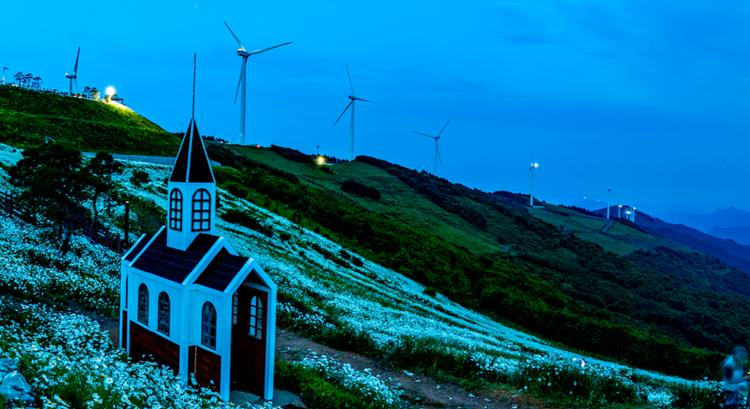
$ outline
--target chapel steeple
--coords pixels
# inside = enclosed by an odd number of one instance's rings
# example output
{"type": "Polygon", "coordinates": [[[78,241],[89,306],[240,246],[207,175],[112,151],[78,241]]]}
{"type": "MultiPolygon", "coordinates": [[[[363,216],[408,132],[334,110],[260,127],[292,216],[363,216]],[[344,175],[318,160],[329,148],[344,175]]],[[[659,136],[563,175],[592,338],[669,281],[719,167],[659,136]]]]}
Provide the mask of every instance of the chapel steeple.
{"type": "MultiPolygon", "coordinates": [[[[199,134],[194,115],[193,116],[181,143],[168,183],[168,197],[169,207],[167,225],[167,246],[183,250],[187,249],[197,235],[201,233],[214,234],[216,193],[216,185],[215,180],[203,141],[199,134]]],[[[194,110],[195,79],[194,77],[193,92],[193,114],[194,110]]]]}

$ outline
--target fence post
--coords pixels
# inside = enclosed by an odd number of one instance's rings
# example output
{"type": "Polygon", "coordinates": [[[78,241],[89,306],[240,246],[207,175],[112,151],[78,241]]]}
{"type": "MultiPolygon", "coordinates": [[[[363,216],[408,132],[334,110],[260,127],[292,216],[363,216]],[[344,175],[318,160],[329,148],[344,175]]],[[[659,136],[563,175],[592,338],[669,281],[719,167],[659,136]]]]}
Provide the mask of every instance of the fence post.
{"type": "Polygon", "coordinates": [[[128,247],[129,239],[129,220],[130,206],[129,201],[125,201],[125,234],[123,247],[127,248],[128,247]]]}

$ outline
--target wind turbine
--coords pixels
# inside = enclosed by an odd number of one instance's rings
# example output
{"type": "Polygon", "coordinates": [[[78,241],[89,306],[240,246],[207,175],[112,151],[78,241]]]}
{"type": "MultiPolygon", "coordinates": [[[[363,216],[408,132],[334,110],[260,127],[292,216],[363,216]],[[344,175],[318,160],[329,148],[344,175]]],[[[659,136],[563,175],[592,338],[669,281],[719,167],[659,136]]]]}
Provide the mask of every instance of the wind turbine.
{"type": "Polygon", "coordinates": [[[80,47],[79,45],[73,74],[69,76],[66,72],[66,78],[70,79],[70,95],[74,95],[73,92],[73,84],[75,80],[75,84],[76,92],[78,91],[77,84],[77,70],[80,53],[80,47]]]}
{"type": "Polygon", "coordinates": [[[373,103],[372,101],[371,101],[356,97],[354,91],[352,82],[347,63],[346,66],[347,70],[347,74],[349,79],[351,91],[351,95],[349,96],[350,102],[342,113],[337,119],[334,123],[333,126],[338,122],[347,110],[351,107],[351,113],[350,136],[350,160],[353,160],[353,151],[354,129],[354,102],[358,100],[373,103]]]}
{"type": "Polygon", "coordinates": [[[293,43],[289,42],[263,49],[256,50],[248,52],[239,39],[233,32],[226,22],[227,21],[223,21],[239,45],[241,47],[237,50],[237,54],[242,57],[242,62],[239,80],[234,102],[236,103],[240,88],[242,89],[241,97],[240,120],[240,144],[245,146],[245,123],[246,101],[246,68],[247,58],[250,56],[262,53],[272,49],[293,43]]]}
{"type": "Polygon", "coordinates": [[[434,170],[433,175],[436,175],[437,171],[438,160],[441,164],[440,154],[439,156],[438,140],[441,138],[441,134],[451,120],[452,118],[448,120],[448,121],[436,136],[430,135],[424,133],[413,131],[411,132],[415,133],[429,137],[435,139],[435,151],[434,170]]]}
{"type": "Polygon", "coordinates": [[[608,188],[607,208],[607,214],[606,218],[609,219],[610,217],[610,196],[611,188],[608,188]]]}
{"type": "Polygon", "coordinates": [[[10,69],[6,67],[3,67],[3,71],[2,84],[5,84],[5,71],[10,69]]]}
{"type": "Polygon", "coordinates": [[[538,163],[533,162],[533,149],[532,151],[532,159],[529,170],[527,174],[527,178],[530,173],[531,175],[531,183],[530,202],[530,206],[533,207],[534,205],[533,201],[534,201],[533,197],[534,177],[534,170],[539,166],[538,163]]]}

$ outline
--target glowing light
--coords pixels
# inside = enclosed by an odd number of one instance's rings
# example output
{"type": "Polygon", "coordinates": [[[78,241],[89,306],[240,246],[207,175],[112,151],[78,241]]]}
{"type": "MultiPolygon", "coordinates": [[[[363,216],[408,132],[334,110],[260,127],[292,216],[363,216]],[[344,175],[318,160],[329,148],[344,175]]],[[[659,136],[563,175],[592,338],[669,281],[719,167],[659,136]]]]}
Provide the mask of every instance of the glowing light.
{"type": "Polygon", "coordinates": [[[116,91],[114,87],[112,86],[108,86],[105,91],[105,94],[110,97],[116,94],[116,91]]]}
{"type": "Polygon", "coordinates": [[[325,158],[321,156],[320,155],[317,159],[317,163],[320,164],[324,164],[325,162],[325,158]]]}
{"type": "Polygon", "coordinates": [[[536,168],[540,165],[538,163],[534,163],[534,167],[536,168]]]}
{"type": "Polygon", "coordinates": [[[255,146],[257,147],[255,148],[258,148],[259,150],[260,146],[259,144],[255,146]]]}

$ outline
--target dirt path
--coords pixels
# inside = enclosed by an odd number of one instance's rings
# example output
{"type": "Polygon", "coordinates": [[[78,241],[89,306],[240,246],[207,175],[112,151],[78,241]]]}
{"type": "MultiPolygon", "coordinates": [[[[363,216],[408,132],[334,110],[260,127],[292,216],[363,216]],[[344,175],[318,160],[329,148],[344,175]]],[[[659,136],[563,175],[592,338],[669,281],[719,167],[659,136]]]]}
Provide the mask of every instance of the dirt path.
{"type": "Polygon", "coordinates": [[[347,363],[357,370],[362,371],[367,368],[371,369],[373,375],[380,375],[381,379],[393,378],[393,385],[400,382],[404,392],[401,399],[412,403],[407,407],[420,409],[437,408],[462,409],[466,408],[491,409],[544,409],[540,405],[530,403],[520,397],[497,391],[486,393],[472,393],[461,387],[450,383],[441,384],[429,377],[418,374],[408,375],[402,371],[386,369],[376,361],[354,353],[340,351],[314,342],[291,332],[277,329],[276,342],[276,349],[282,359],[286,360],[303,358],[314,353],[319,356],[324,355],[331,357],[342,364],[347,363]]]}

